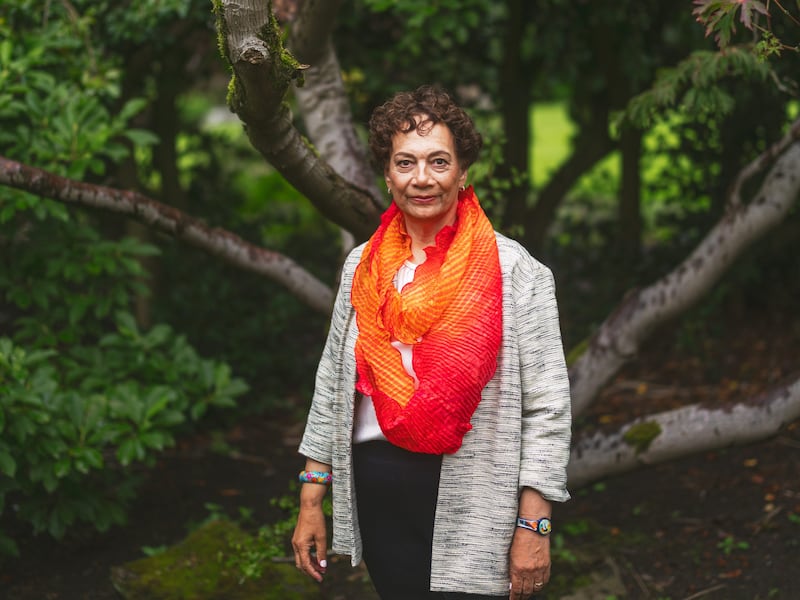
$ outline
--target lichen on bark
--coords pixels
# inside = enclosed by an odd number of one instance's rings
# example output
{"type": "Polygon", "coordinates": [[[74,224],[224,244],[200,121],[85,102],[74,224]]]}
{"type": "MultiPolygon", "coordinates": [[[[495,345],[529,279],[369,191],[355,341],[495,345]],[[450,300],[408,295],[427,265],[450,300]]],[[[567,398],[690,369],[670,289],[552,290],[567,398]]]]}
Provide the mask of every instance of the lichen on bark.
{"type": "Polygon", "coordinates": [[[654,421],[646,421],[631,426],[623,435],[623,439],[627,444],[635,449],[637,455],[646,451],[654,440],[661,434],[662,429],[658,422],[654,421]]]}

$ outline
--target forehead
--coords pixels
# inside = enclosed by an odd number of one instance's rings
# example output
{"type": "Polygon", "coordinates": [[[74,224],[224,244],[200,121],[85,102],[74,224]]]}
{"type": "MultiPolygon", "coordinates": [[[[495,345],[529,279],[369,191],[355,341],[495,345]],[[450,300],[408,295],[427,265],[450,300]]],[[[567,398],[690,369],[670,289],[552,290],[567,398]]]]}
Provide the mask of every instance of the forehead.
{"type": "Polygon", "coordinates": [[[408,133],[400,132],[396,133],[392,139],[392,154],[404,153],[424,155],[431,154],[435,152],[446,152],[451,155],[455,155],[455,147],[453,135],[448,127],[441,123],[437,123],[432,128],[424,130],[423,135],[416,129],[408,133]]]}

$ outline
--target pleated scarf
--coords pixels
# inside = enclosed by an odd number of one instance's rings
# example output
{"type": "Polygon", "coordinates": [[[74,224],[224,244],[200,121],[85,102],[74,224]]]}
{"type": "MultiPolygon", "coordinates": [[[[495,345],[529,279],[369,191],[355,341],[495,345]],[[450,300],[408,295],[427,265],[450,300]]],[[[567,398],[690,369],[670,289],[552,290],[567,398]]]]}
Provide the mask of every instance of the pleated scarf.
{"type": "Polygon", "coordinates": [[[459,449],[464,435],[471,429],[470,420],[480,400],[482,390],[494,374],[502,335],[502,280],[495,234],[471,187],[459,194],[456,222],[437,233],[434,246],[425,248],[427,259],[416,268],[414,280],[398,291],[393,282],[398,270],[411,256],[411,240],[405,230],[403,216],[394,202],[383,214],[380,225],[367,244],[354,274],[351,300],[355,309],[359,333],[355,348],[358,377],[357,391],[372,397],[380,427],[389,442],[411,451],[434,454],[453,453],[459,449]],[[391,343],[394,339],[412,346],[412,363],[418,386],[403,366],[400,352],[391,343]]]}

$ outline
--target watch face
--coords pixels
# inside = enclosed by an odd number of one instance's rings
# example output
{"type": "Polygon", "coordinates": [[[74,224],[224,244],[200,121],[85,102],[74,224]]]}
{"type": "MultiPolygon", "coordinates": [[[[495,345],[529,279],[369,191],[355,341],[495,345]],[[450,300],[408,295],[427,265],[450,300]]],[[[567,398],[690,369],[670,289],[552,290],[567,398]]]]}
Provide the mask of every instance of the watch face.
{"type": "Polygon", "coordinates": [[[538,532],[543,535],[547,535],[551,532],[552,526],[550,519],[543,518],[538,521],[538,532]]]}

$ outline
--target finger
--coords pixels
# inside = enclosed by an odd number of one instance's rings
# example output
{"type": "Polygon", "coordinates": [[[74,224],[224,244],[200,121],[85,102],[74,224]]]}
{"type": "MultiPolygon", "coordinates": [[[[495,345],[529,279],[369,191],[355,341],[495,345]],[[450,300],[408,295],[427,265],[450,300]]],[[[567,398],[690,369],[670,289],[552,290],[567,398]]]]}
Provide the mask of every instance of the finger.
{"type": "Polygon", "coordinates": [[[511,600],[522,600],[529,597],[532,593],[532,586],[523,579],[518,580],[512,580],[510,588],[510,596],[511,600]]]}
{"type": "Polygon", "coordinates": [[[318,582],[322,582],[323,577],[314,559],[311,555],[310,550],[307,555],[307,559],[303,567],[304,571],[315,580],[318,582]]]}
{"type": "Polygon", "coordinates": [[[296,561],[299,561],[298,568],[317,581],[321,581],[323,579],[315,566],[315,562],[311,554],[313,544],[309,543],[308,544],[304,543],[299,545],[296,550],[297,554],[296,561]]]}
{"type": "Polygon", "coordinates": [[[316,541],[316,556],[317,566],[320,572],[324,574],[327,568],[327,558],[326,554],[327,550],[326,545],[326,540],[327,539],[323,538],[316,541]]]}

